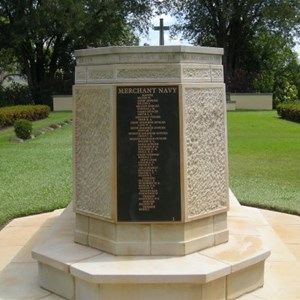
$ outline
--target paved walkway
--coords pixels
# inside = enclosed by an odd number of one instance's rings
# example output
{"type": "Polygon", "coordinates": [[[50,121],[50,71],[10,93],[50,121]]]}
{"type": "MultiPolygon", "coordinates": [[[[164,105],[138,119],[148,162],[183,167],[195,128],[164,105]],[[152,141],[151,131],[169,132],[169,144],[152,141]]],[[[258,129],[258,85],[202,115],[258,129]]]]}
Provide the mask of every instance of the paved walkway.
{"type": "MultiPolygon", "coordinates": [[[[53,212],[16,219],[12,221],[0,231],[0,300],[36,300],[40,299],[47,300],[56,300],[63,299],[39,287],[38,280],[38,272],[37,263],[31,257],[31,250],[36,243],[46,234],[63,210],[57,210],[53,212]]],[[[263,238],[265,245],[271,249],[271,255],[266,262],[265,283],[264,287],[250,294],[242,296],[240,299],[245,300],[295,300],[300,299],[300,217],[286,214],[252,208],[243,207],[252,219],[257,229],[263,238]]],[[[234,201],[231,205],[232,208],[229,214],[234,223],[235,206],[239,206],[238,202],[234,201]]]]}

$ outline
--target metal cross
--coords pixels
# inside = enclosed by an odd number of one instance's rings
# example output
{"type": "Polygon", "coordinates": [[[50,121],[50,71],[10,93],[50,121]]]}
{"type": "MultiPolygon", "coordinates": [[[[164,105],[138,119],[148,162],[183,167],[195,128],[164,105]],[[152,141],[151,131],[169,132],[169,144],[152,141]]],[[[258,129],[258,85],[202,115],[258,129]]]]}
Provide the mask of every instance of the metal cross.
{"type": "Polygon", "coordinates": [[[164,21],[162,17],[160,20],[160,26],[155,26],[154,29],[155,30],[160,32],[160,41],[159,43],[160,45],[164,45],[164,30],[168,30],[170,29],[169,26],[164,26],[163,22],[164,24],[164,21]]]}

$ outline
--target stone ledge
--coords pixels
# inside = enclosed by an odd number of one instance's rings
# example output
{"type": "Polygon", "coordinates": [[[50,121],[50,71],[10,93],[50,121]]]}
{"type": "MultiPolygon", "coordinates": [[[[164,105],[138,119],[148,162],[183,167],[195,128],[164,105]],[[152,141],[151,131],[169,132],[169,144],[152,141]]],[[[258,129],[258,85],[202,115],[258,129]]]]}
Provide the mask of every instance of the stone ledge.
{"type": "Polygon", "coordinates": [[[179,284],[183,283],[196,284],[202,284],[230,274],[230,267],[223,263],[196,253],[194,254],[181,257],[157,257],[151,256],[147,257],[143,256],[138,257],[114,256],[104,253],[103,254],[83,262],[78,263],[71,266],[70,272],[74,277],[79,278],[88,282],[98,284],[158,284],[162,283],[167,284],[179,284]],[[196,265],[200,266],[197,269],[196,265]]]}
{"type": "MultiPolygon", "coordinates": [[[[103,299],[110,299],[109,293],[113,291],[114,298],[117,294],[124,299],[150,299],[161,292],[165,295],[173,295],[174,288],[178,289],[178,299],[189,297],[197,290],[204,295],[209,295],[212,299],[220,295],[224,299],[234,299],[263,285],[264,262],[271,252],[264,248],[260,238],[248,217],[243,215],[243,209],[235,207],[234,222],[230,222],[230,213],[229,217],[229,224],[236,226],[240,219],[244,229],[247,224],[247,229],[244,235],[242,230],[230,230],[229,242],[188,255],[179,257],[165,256],[116,256],[88,247],[73,243],[74,215],[69,206],[54,227],[50,235],[33,249],[32,256],[39,261],[39,274],[41,286],[68,299],[87,299],[92,295],[100,299],[97,295],[108,293],[103,299]],[[153,294],[146,295],[149,287],[153,287],[153,294]],[[65,286],[61,281],[66,281],[65,286]]],[[[172,299],[168,297],[163,299],[172,299]]]]}
{"type": "Polygon", "coordinates": [[[178,45],[172,46],[146,46],[142,47],[138,46],[133,46],[115,47],[117,46],[95,48],[75,50],[75,57],[88,56],[94,56],[106,54],[106,55],[111,54],[127,54],[138,53],[136,54],[144,53],[148,54],[149,53],[155,53],[162,54],[171,52],[172,53],[187,53],[206,54],[210,54],[223,55],[224,51],[223,48],[217,48],[198,46],[182,45],[178,45]]]}
{"type": "Polygon", "coordinates": [[[166,224],[116,224],[78,214],[76,216],[74,241],[80,244],[98,249],[115,255],[162,256],[178,256],[190,254],[228,241],[227,215],[225,212],[217,215],[184,223],[166,224]]]}

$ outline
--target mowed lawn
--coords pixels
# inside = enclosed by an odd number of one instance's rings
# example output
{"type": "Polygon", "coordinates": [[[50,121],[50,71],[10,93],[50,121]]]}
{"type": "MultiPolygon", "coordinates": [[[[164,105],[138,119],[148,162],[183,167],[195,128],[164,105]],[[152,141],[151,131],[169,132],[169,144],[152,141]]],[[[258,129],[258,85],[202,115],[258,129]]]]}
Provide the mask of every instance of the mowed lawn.
{"type": "MultiPolygon", "coordinates": [[[[16,143],[10,142],[10,138],[15,135],[12,128],[6,129],[0,131],[0,226],[9,220],[19,216],[23,216],[52,210],[64,207],[72,200],[71,172],[72,125],[66,125],[60,128],[23,143],[16,143]]],[[[60,112],[62,113],[51,113],[48,119],[33,122],[34,131],[61,121],[68,120],[72,117],[70,113],[60,112]]]]}
{"type": "MultiPolygon", "coordinates": [[[[247,205],[267,208],[300,215],[300,124],[289,122],[278,118],[275,111],[269,112],[231,112],[227,114],[228,124],[229,164],[230,186],[241,203],[247,205]]],[[[61,128],[20,144],[13,143],[8,140],[15,135],[12,128],[0,131],[0,227],[8,221],[16,217],[34,214],[49,211],[66,206],[72,199],[71,155],[72,151],[72,125],[67,125],[61,128]]],[[[71,113],[51,113],[48,119],[34,122],[34,130],[71,118],[71,113]]]]}
{"type": "Polygon", "coordinates": [[[240,202],[246,205],[267,208],[300,215],[300,124],[284,120],[278,117],[276,111],[244,112],[228,112],[227,116],[228,122],[229,167],[230,183],[230,187],[240,202]]]}

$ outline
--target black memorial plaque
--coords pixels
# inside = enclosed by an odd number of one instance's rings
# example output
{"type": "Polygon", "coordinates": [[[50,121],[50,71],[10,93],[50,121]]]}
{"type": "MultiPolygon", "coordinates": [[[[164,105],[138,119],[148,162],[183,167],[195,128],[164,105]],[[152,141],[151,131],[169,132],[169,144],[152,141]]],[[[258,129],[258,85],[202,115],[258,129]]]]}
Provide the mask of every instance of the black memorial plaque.
{"type": "Polygon", "coordinates": [[[117,91],[117,205],[118,221],[125,222],[168,222],[181,220],[180,185],[180,162],[179,139],[179,97],[178,86],[118,86],[117,91]]]}

